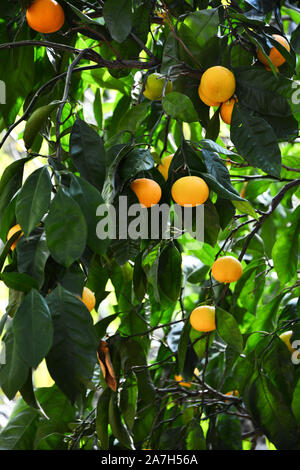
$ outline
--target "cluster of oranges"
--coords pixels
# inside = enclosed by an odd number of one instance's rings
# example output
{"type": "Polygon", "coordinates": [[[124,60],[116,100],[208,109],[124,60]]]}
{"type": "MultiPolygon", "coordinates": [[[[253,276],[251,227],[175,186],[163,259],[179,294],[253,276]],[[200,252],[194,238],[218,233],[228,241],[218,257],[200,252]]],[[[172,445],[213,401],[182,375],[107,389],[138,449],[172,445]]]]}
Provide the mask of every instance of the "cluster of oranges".
{"type": "MultiPolygon", "coordinates": [[[[225,123],[230,125],[234,105],[237,100],[235,95],[236,83],[234,75],[228,68],[221,66],[214,66],[209,68],[203,73],[198,90],[199,97],[207,106],[220,107],[220,114],[222,119],[225,123]]],[[[270,49],[269,58],[276,69],[285,62],[285,59],[275,46],[270,49]]],[[[281,44],[288,51],[290,51],[290,47],[288,41],[282,36],[274,34],[272,36],[274,40],[281,44]]],[[[259,47],[257,50],[257,58],[264,65],[267,70],[270,70],[267,59],[259,47]]]]}
{"type": "MultiPolygon", "coordinates": [[[[226,283],[236,282],[242,276],[243,270],[240,261],[232,256],[222,256],[215,261],[212,266],[211,271],[213,277],[217,282],[228,284],[226,283]]],[[[204,305],[198,307],[193,310],[190,316],[190,322],[192,327],[196,330],[202,332],[209,332],[216,329],[215,316],[215,306],[204,305]]]]}
{"type": "MultiPolygon", "coordinates": [[[[175,181],[171,189],[171,194],[173,199],[178,205],[194,207],[203,203],[208,199],[209,193],[209,189],[206,183],[202,178],[195,176],[184,176],[175,181]]],[[[160,185],[155,181],[148,178],[138,178],[133,181],[130,186],[136,195],[141,205],[145,207],[151,207],[159,202],[162,195],[162,191],[160,185]]],[[[161,164],[157,168],[163,176],[166,181],[168,178],[169,169],[173,156],[174,155],[168,155],[163,159],[161,164]]]]}

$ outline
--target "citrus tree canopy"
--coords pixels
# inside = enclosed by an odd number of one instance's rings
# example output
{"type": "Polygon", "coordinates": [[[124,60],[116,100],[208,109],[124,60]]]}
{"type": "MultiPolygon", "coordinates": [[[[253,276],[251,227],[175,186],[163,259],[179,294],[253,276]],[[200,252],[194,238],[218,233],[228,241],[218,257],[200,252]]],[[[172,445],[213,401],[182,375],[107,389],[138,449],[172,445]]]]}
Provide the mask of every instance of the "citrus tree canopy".
{"type": "Polygon", "coordinates": [[[300,8],[298,0],[1,0],[0,7],[0,282],[8,298],[0,318],[0,399],[14,406],[0,432],[0,450],[145,450],[243,450],[263,448],[300,451],[300,329],[298,248],[300,221],[300,8]]]}

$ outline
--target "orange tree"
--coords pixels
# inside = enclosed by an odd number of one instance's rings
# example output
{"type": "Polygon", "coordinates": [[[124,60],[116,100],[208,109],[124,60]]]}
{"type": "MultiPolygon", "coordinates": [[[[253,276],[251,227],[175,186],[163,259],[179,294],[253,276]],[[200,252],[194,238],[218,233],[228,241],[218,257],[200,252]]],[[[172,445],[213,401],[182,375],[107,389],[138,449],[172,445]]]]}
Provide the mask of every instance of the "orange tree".
{"type": "Polygon", "coordinates": [[[254,449],[259,438],[279,449],[300,449],[300,373],[296,340],[300,338],[298,265],[300,144],[298,134],[300,112],[299,67],[300,41],[300,12],[297,0],[185,0],[44,0],[30,1],[2,0],[0,7],[0,56],[2,89],[7,88],[0,104],[1,148],[15,137],[22,154],[4,170],[0,183],[1,280],[9,289],[9,303],[0,323],[1,343],[0,387],[7,398],[16,400],[15,408],[0,435],[0,449],[254,449]],[[177,233],[172,218],[170,236],[144,237],[100,237],[97,228],[103,217],[96,209],[109,202],[121,216],[120,195],[132,204],[144,200],[149,212],[152,205],[172,204],[174,194],[180,204],[192,203],[193,224],[200,203],[203,209],[204,233],[201,241],[187,231],[177,233]],[[31,375],[45,358],[54,386],[36,389],[31,375]],[[108,285],[117,299],[106,314],[96,317],[108,293],[108,285]],[[37,169],[24,179],[24,171],[33,160],[39,162],[37,169]]]}

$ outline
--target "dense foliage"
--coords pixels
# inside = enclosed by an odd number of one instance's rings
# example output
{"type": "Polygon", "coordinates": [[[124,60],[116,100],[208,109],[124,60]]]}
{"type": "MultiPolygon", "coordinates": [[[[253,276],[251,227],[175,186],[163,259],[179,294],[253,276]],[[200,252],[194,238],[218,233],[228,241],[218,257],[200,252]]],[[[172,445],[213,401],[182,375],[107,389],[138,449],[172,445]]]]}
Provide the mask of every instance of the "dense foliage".
{"type": "Polygon", "coordinates": [[[29,27],[24,14],[31,1],[2,0],[0,6],[0,50],[1,80],[6,84],[6,103],[0,105],[1,148],[15,132],[23,154],[4,170],[0,183],[0,279],[9,289],[9,305],[0,322],[0,332],[5,350],[5,363],[0,365],[0,387],[10,401],[20,394],[6,427],[0,432],[0,449],[219,449],[234,450],[254,448],[263,435],[277,449],[300,449],[300,365],[279,336],[286,331],[293,331],[291,342],[300,338],[298,260],[300,172],[300,81],[300,10],[297,0],[210,0],[58,0],[65,13],[65,25],[56,33],[42,35],[29,27]],[[118,212],[120,194],[133,203],[138,201],[129,184],[137,177],[147,177],[157,182],[162,190],[162,202],[171,204],[171,187],[177,179],[188,174],[202,177],[211,191],[204,205],[204,242],[185,234],[167,239],[98,239],[96,207],[105,202],[113,204],[118,212]],[[203,71],[219,64],[233,71],[236,80],[235,103],[230,127],[220,119],[220,107],[209,107],[199,99],[198,88],[203,71]],[[243,276],[236,282],[225,285],[214,281],[210,270],[215,260],[228,253],[242,262],[243,276]],[[216,330],[206,334],[190,327],[189,316],[194,308],[203,304],[216,306],[216,330]],[[273,33],[287,37],[291,51],[277,45],[286,62],[277,69],[268,58],[269,69],[256,59],[258,46],[266,58],[274,44],[273,33]],[[147,99],[143,93],[148,76],[157,71],[174,85],[158,100],[147,99]],[[31,374],[45,358],[54,386],[35,388],[31,374]],[[96,295],[96,311],[90,312],[80,299],[84,285],[96,295]],[[162,157],[174,153],[167,182],[158,169],[162,157]],[[97,314],[106,298],[113,290],[116,301],[109,304],[105,315],[97,314]],[[24,170],[35,159],[39,167],[24,179],[24,170]],[[20,231],[7,241],[8,229],[20,223],[20,231]]]}

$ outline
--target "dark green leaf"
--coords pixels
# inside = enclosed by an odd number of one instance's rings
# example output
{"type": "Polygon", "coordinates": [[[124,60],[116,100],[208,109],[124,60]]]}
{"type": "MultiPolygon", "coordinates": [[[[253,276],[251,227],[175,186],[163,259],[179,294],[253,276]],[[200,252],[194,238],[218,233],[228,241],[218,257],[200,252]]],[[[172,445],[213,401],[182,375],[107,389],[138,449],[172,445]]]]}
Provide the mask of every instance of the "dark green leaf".
{"type": "Polygon", "coordinates": [[[233,316],[219,307],[216,307],[216,325],[217,331],[220,337],[233,349],[239,353],[243,352],[243,339],[237,323],[233,316]]]}
{"type": "Polygon", "coordinates": [[[31,368],[36,368],[49,351],[52,344],[53,334],[52,318],[47,303],[37,290],[32,289],[23,299],[13,319],[13,330],[16,344],[19,354],[27,363],[31,368]]]}
{"type": "Polygon", "coordinates": [[[23,400],[19,400],[15,406],[6,427],[0,432],[0,450],[28,450],[33,448],[33,444],[35,432],[36,432],[39,413],[36,409],[29,407],[23,400]]]}
{"type": "Polygon", "coordinates": [[[87,234],[87,226],[81,210],[77,202],[69,196],[61,189],[56,195],[51,204],[48,216],[45,222],[45,226],[48,248],[53,258],[59,263],[66,267],[70,267],[73,262],[80,258],[86,246],[87,234]]]}
{"type": "Polygon", "coordinates": [[[98,399],[97,405],[96,422],[96,430],[98,438],[100,441],[100,445],[102,450],[108,450],[109,448],[108,420],[109,405],[112,392],[110,388],[105,388],[102,392],[98,399]]]}
{"type": "Polygon", "coordinates": [[[82,177],[95,186],[101,192],[104,183],[106,172],[106,165],[105,167],[106,157],[103,141],[96,131],[79,118],[77,118],[72,130],[70,138],[70,154],[75,166],[80,173],[82,177]]]}
{"type": "Polygon", "coordinates": [[[13,289],[17,291],[26,292],[30,291],[33,288],[37,289],[38,288],[38,284],[36,280],[30,276],[26,274],[14,272],[2,272],[4,273],[0,274],[0,278],[8,287],[13,289]]]}
{"type": "Polygon", "coordinates": [[[25,182],[18,196],[16,206],[16,215],[18,223],[20,224],[25,235],[27,238],[36,225],[41,220],[48,210],[50,203],[52,185],[50,175],[46,166],[37,170],[30,175],[25,182]]]}
{"type": "Polygon", "coordinates": [[[169,93],[164,97],[163,102],[163,108],[166,114],[167,114],[173,118],[185,122],[195,122],[199,120],[197,113],[194,107],[192,102],[188,96],[178,92],[173,92],[169,93]]]}
{"type": "Polygon", "coordinates": [[[281,155],[276,136],[272,128],[265,120],[260,117],[252,115],[244,108],[240,105],[236,104],[233,109],[231,127],[231,138],[237,150],[252,166],[256,167],[273,176],[280,177],[281,167],[281,155]]]}
{"type": "Polygon", "coordinates": [[[103,8],[103,15],[108,28],[111,35],[117,42],[122,43],[127,37],[131,31],[133,19],[132,0],[119,0],[117,6],[114,0],[107,0],[103,8]]]}
{"type": "Polygon", "coordinates": [[[4,351],[5,355],[5,364],[0,364],[0,384],[3,391],[10,400],[13,399],[17,392],[20,390],[27,380],[29,368],[26,363],[23,359],[19,354],[17,347],[15,338],[11,326],[5,333],[3,340],[5,349],[4,351]]]}
{"type": "Polygon", "coordinates": [[[299,448],[299,432],[297,428],[297,423],[293,415],[291,410],[287,405],[283,395],[272,383],[269,378],[261,373],[252,383],[250,387],[248,397],[249,407],[254,419],[278,450],[290,450],[299,448]]]}
{"type": "Polygon", "coordinates": [[[53,344],[49,353],[46,358],[48,368],[51,375],[59,387],[69,398],[72,402],[79,398],[85,391],[86,382],[91,379],[94,367],[97,359],[96,352],[98,344],[93,327],[92,317],[83,302],[60,286],[59,286],[48,295],[46,299],[51,312],[54,328],[53,344]]]}

